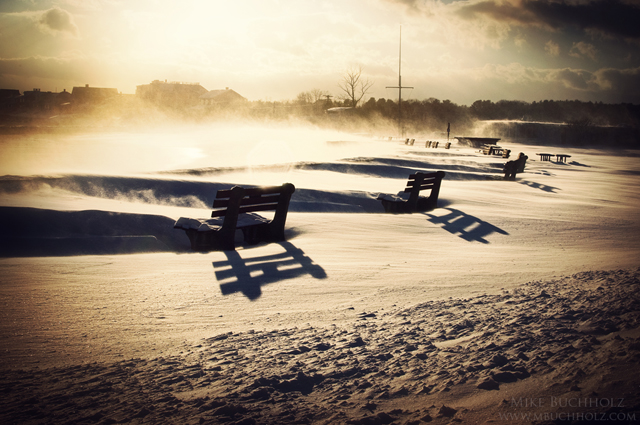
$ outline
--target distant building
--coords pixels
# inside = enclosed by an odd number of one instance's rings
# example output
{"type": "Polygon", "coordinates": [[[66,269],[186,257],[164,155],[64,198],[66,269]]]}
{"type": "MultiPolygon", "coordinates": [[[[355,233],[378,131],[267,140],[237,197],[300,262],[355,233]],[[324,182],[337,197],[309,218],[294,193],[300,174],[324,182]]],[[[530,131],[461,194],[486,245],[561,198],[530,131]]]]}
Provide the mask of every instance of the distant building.
{"type": "Polygon", "coordinates": [[[15,108],[17,104],[21,101],[22,96],[19,90],[15,89],[0,89],[0,109],[8,109],[15,108]]]}
{"type": "Polygon", "coordinates": [[[183,107],[194,106],[198,104],[200,97],[208,91],[198,83],[171,82],[155,80],[151,84],[139,85],[136,89],[136,96],[140,99],[164,106],[173,107],[183,107]]]}
{"type": "Polygon", "coordinates": [[[31,91],[25,91],[20,102],[26,109],[34,111],[59,111],[59,109],[70,103],[71,94],[64,89],[63,92],[57,93],[49,91],[45,92],[41,91],[39,88],[35,88],[31,91]]]}
{"type": "Polygon", "coordinates": [[[233,90],[227,87],[223,90],[212,90],[200,96],[201,103],[205,105],[226,105],[241,102],[248,100],[233,90]]]}
{"type": "Polygon", "coordinates": [[[17,89],[0,89],[0,100],[10,99],[20,97],[21,95],[19,90],[17,89]]]}
{"type": "Polygon", "coordinates": [[[59,105],[64,106],[68,105],[71,103],[72,99],[72,95],[71,93],[66,91],[66,89],[63,89],[63,92],[59,92],[57,95],[57,100],[59,105]]]}
{"type": "Polygon", "coordinates": [[[88,83],[83,87],[73,87],[71,95],[71,101],[74,106],[87,106],[99,104],[111,98],[118,96],[118,90],[115,88],[108,88],[90,87],[88,83]]]}

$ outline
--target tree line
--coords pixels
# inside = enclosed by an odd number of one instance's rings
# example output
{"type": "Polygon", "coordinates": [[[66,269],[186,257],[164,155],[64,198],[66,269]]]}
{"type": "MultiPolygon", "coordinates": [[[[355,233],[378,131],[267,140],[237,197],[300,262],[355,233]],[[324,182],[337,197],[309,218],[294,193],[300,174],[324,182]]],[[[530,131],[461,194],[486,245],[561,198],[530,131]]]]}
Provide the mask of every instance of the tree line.
{"type": "MultiPolygon", "coordinates": [[[[328,92],[317,89],[299,94],[296,100],[296,104],[310,109],[315,114],[335,107],[352,108],[348,113],[350,120],[363,119],[370,120],[377,119],[396,123],[404,131],[420,131],[441,129],[450,123],[460,129],[471,128],[476,120],[516,120],[534,122],[563,123],[578,127],[607,126],[630,127],[640,130],[640,105],[626,104],[607,104],[600,102],[584,102],[576,100],[555,101],[551,100],[530,103],[516,100],[502,100],[495,102],[488,100],[477,100],[469,106],[456,104],[448,100],[441,101],[434,98],[423,100],[404,100],[400,106],[395,100],[382,98],[376,99],[372,97],[367,101],[362,101],[374,83],[362,76],[362,67],[351,67],[344,73],[338,85],[342,92],[336,101],[332,101],[328,92]]],[[[343,115],[348,112],[342,109],[343,115]]]]}
{"type": "MultiPolygon", "coordinates": [[[[640,128],[640,105],[628,104],[608,104],[600,102],[586,102],[575,100],[566,100],[562,101],[548,100],[531,102],[503,100],[496,102],[488,100],[478,100],[469,105],[459,105],[449,100],[441,100],[434,98],[423,100],[410,99],[402,101],[400,110],[397,100],[371,97],[360,106],[343,112],[344,117],[342,121],[355,120],[383,120],[390,124],[396,123],[401,124],[407,132],[443,129],[449,123],[457,128],[471,128],[477,120],[517,120],[533,122],[563,123],[582,127],[597,126],[616,126],[640,128]]],[[[325,96],[313,96],[299,95],[295,101],[286,104],[293,109],[289,112],[305,116],[317,117],[336,107],[351,107],[352,103],[351,99],[331,99],[325,96]]],[[[324,93],[316,89],[314,93],[324,93]]]]}

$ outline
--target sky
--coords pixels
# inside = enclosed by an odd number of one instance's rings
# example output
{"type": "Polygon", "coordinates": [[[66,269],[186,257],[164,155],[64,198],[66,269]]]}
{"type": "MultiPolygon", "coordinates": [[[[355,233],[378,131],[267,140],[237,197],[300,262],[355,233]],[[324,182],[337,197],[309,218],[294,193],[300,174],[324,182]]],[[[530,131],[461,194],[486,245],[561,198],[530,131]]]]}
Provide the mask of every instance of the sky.
{"type": "Polygon", "coordinates": [[[574,100],[640,104],[640,0],[234,0],[4,0],[0,2],[0,88],[25,90],[70,91],[76,86],[110,87],[133,95],[137,86],[159,80],[199,83],[209,91],[229,87],[250,100],[278,101],[295,99],[299,93],[319,89],[339,99],[344,94],[338,85],[349,69],[362,69],[362,77],[374,83],[365,97],[398,99],[398,79],[400,64],[403,87],[402,98],[420,100],[434,98],[468,106],[477,100],[520,100],[528,102],[547,100],[574,100]]]}

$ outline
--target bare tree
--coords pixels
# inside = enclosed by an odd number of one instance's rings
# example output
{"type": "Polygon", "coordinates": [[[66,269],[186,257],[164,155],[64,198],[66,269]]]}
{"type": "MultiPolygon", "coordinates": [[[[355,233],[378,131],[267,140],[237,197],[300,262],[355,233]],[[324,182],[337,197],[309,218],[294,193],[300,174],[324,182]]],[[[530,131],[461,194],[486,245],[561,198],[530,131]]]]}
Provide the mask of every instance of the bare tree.
{"type": "Polygon", "coordinates": [[[309,92],[302,92],[298,94],[296,98],[296,102],[301,105],[305,105],[313,102],[313,97],[311,93],[309,92]]]}
{"type": "Polygon", "coordinates": [[[323,98],[324,98],[330,94],[326,91],[316,88],[314,88],[309,92],[314,103],[323,98]]]}
{"type": "Polygon", "coordinates": [[[362,67],[355,68],[351,66],[345,73],[339,86],[345,94],[346,99],[350,101],[351,106],[355,108],[360,101],[366,94],[373,84],[373,82],[368,79],[362,79],[362,67]]]}

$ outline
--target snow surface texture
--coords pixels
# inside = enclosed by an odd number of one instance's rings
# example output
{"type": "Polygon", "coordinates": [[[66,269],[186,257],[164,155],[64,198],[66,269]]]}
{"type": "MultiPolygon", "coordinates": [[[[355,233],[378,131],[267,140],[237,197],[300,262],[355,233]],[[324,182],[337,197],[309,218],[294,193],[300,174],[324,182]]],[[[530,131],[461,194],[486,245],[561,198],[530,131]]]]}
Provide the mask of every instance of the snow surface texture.
{"type": "Polygon", "coordinates": [[[33,167],[35,160],[51,151],[42,140],[31,141],[22,164],[10,161],[25,141],[5,139],[0,202],[0,297],[3,309],[0,324],[0,385],[5,401],[0,416],[2,423],[42,422],[223,423],[399,423],[506,420],[505,414],[521,415],[514,423],[559,419],[551,414],[640,414],[635,374],[624,373],[639,362],[638,272],[640,248],[639,175],[638,151],[552,148],[571,157],[566,164],[539,161],[537,146],[500,143],[504,147],[530,156],[525,170],[515,181],[502,181],[502,160],[455,144],[447,150],[353,136],[288,132],[279,139],[237,143],[218,158],[221,147],[204,136],[184,136],[179,147],[161,138],[154,158],[148,142],[128,134],[130,150],[148,154],[141,161],[115,159],[123,147],[118,135],[88,135],[102,157],[100,162],[78,140],[56,145],[55,155],[33,167]],[[286,225],[287,242],[242,246],[233,252],[191,253],[185,233],[172,227],[178,217],[206,217],[216,190],[236,185],[278,184],[291,181],[296,187],[286,225]],[[410,172],[445,170],[438,209],[408,216],[385,214],[376,196],[401,191],[410,172]],[[622,407],[601,404],[572,408],[569,399],[623,398],[622,407]],[[281,163],[265,154],[273,145],[285,154],[281,163]],[[97,166],[91,173],[72,154],[97,166]]]}

